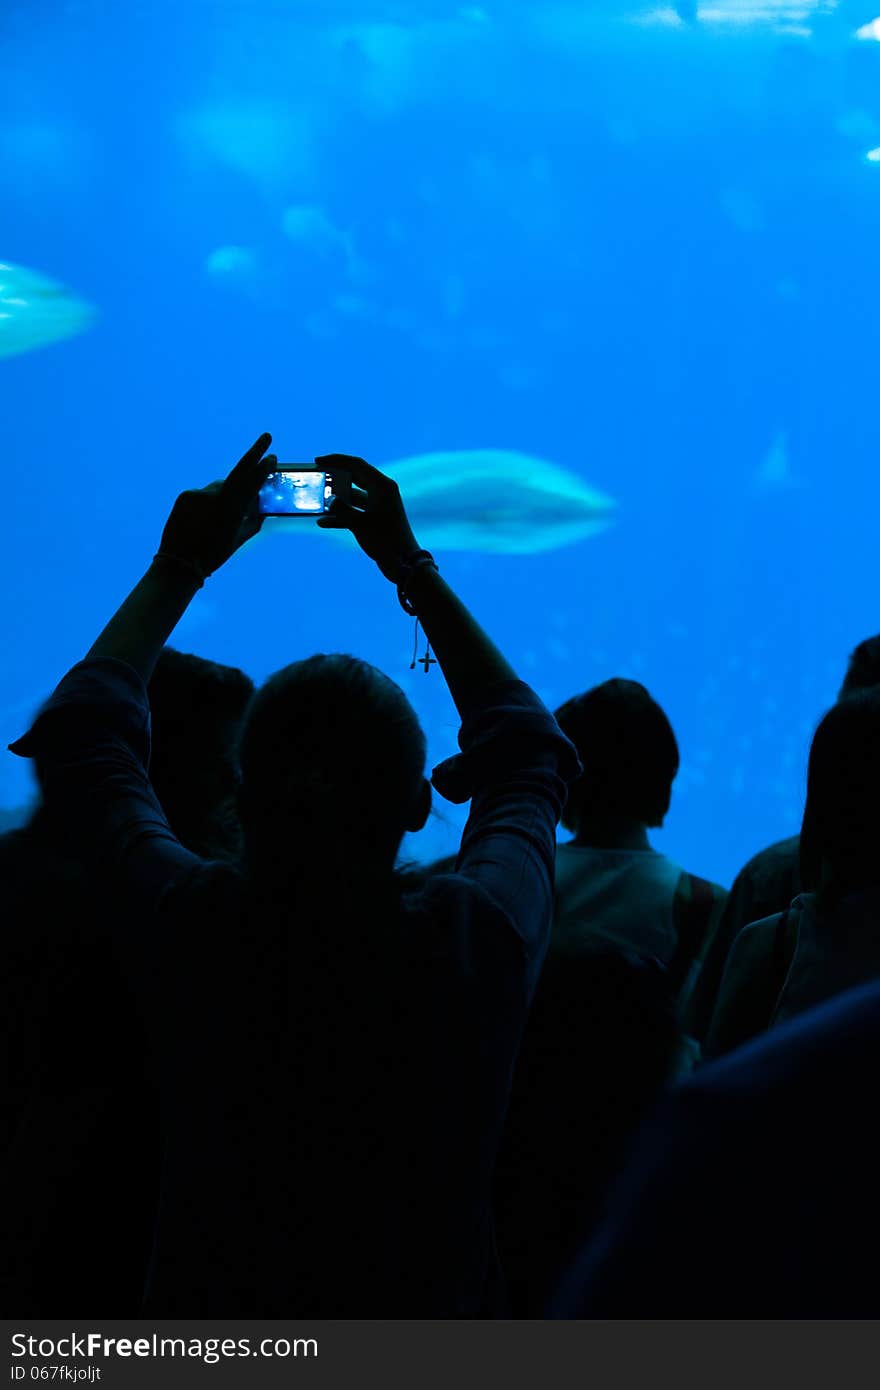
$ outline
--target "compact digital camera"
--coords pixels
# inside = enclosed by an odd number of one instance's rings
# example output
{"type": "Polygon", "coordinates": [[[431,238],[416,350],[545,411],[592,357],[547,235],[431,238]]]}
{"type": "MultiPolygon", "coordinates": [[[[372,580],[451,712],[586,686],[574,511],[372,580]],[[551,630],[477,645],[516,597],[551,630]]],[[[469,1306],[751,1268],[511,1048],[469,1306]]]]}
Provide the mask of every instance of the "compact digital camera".
{"type": "Polygon", "coordinates": [[[318,516],[328,513],[333,499],[348,500],[351,492],[351,475],[341,470],[325,471],[308,464],[283,463],[267,477],[258,494],[257,509],[259,514],[267,517],[318,516]]]}

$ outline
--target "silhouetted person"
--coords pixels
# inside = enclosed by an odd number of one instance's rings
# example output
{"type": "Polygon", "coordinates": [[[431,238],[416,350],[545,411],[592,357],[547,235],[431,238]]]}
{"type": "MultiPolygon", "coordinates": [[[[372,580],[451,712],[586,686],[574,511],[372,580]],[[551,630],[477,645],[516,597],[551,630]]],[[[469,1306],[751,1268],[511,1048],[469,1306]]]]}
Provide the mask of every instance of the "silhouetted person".
{"type": "MultiPolygon", "coordinates": [[[[140,1305],[152,1238],[161,1162],[158,1106],[149,1079],[133,999],[117,961],[114,934],[107,921],[119,913],[119,902],[77,856],[69,824],[41,804],[19,831],[0,837],[0,859],[4,889],[2,1001],[4,1047],[3,1144],[0,1153],[0,1284],[3,1305],[22,1317],[91,1312],[98,1306],[106,1316],[132,1316],[140,1305]]],[[[254,685],[241,671],[166,648],[160,653],[149,689],[153,737],[151,761],[166,814],[189,850],[228,858],[239,848],[235,756],[242,715],[254,685]]]]}
{"type": "MultiPolygon", "coordinates": [[[[2,1102],[0,1114],[0,1158],[5,1153],[41,1071],[47,1028],[53,1024],[53,1002],[69,975],[77,952],[77,913],[88,885],[81,866],[41,804],[36,804],[24,824],[0,836],[0,879],[3,895],[2,929],[0,933],[0,1024],[3,1043],[2,1102]]],[[[87,955],[91,935],[88,924],[83,933],[87,955]]]]}
{"type": "Polygon", "coordinates": [[[147,688],[151,714],[151,741],[150,780],[174,833],[184,846],[205,859],[236,859],[242,852],[237,800],[238,784],[238,745],[243,717],[255,685],[241,669],[166,647],[161,652],[147,688]]]}
{"type": "Polygon", "coordinates": [[[880,1204],[877,1199],[880,1140],[873,1100],[880,1057],[880,983],[874,982],[807,1012],[717,1062],[706,1065],[669,1092],[638,1136],[629,1166],[611,1198],[602,1226],[575,1261],[551,1307],[552,1316],[563,1318],[875,1319],[880,1302],[874,1270],[880,1237],[880,1204]]]}
{"type": "Polygon", "coordinates": [[[706,1047],[707,1055],[717,1056],[734,1048],[772,1024],[780,1023],[840,992],[880,975],[880,687],[846,696],[830,709],[818,726],[810,751],[805,811],[800,842],[801,879],[810,891],[800,894],[784,912],[746,926],[738,935],[729,955],[706,1047]]]}
{"type": "Polygon", "coordinates": [[[430,808],[423,732],[402,690],[367,663],[343,656],[317,656],[283,669],[257,693],[246,717],[241,746],[242,866],[204,862],[175,838],[146,775],[149,753],[146,687],[159,651],[204,579],[260,528],[252,503],[274,463],[263,435],[222,484],[180,495],[166,525],[159,553],[81,663],[73,667],[16,751],[36,757],[50,802],[104,867],[120,906],[114,927],[147,1027],[163,1109],[165,1141],[162,1188],[144,1313],[149,1316],[470,1316],[486,1309],[492,1269],[491,1177],[507,1102],[512,1065],[548,938],[552,913],[555,825],[578,759],[549,712],[515,675],[415,542],[395,484],[361,460],[330,456],[329,467],[351,470],[357,489],[317,525],[349,528],[423,625],[461,715],[460,754],[433,771],[434,786],[453,801],[473,800],[455,875],[436,878],[422,894],[404,894],[393,870],[402,835],[423,825],[430,808]]]}
{"type": "Polygon", "coordinates": [[[667,973],[659,964],[610,947],[587,948],[575,957],[547,956],[517,1062],[495,1185],[498,1246],[515,1316],[542,1317],[549,1295],[597,1219],[606,1188],[627,1155],[635,1129],[674,1070],[680,1037],[667,973]]]}
{"type": "MultiPolygon", "coordinates": [[[[689,1033],[702,1042],[707,1038],[729,952],[738,934],[746,925],[783,911],[802,890],[800,871],[800,836],[796,835],[775,843],[753,856],[739,872],[732,886],[716,930],[710,942],[687,1009],[686,1024],[689,1033]]],[[[880,685],[880,635],[861,641],[851,654],[838,699],[860,690],[880,685]]]]}
{"type": "Polygon", "coordinates": [[[593,944],[614,945],[658,960],[667,968],[673,990],[681,991],[701,953],[726,896],[722,887],[689,873],[650,846],[648,830],[662,825],[670,805],[672,784],[679,768],[679,751],[668,717],[639,682],[613,678],[570,700],[555,712],[558,723],[577,748],[584,772],[571,789],[561,822],[575,837],[557,848],[556,903],[551,952],[572,955],[593,944]]]}

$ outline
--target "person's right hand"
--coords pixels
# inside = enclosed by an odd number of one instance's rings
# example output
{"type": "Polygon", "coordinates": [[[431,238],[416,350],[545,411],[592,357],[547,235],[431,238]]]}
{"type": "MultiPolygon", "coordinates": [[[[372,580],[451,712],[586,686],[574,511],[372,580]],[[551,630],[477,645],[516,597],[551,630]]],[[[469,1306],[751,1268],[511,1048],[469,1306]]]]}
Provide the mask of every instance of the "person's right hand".
{"type": "Polygon", "coordinates": [[[385,577],[394,583],[398,583],[401,563],[409,558],[420,548],[409,523],[397,483],[361,458],[343,455],[330,455],[316,458],[315,462],[329,472],[344,470],[350,473],[353,483],[350,503],[335,499],[329,512],[317,519],[317,525],[324,529],[349,529],[365,553],[376,562],[385,577]]]}
{"type": "Polygon", "coordinates": [[[225,563],[235,551],[260,530],[263,518],[254,509],[260,488],[277,464],[276,456],[266,454],[272,435],[263,433],[222,481],[216,481],[200,489],[190,489],[179,495],[164,528],[158,554],[174,556],[207,577],[225,563]]]}

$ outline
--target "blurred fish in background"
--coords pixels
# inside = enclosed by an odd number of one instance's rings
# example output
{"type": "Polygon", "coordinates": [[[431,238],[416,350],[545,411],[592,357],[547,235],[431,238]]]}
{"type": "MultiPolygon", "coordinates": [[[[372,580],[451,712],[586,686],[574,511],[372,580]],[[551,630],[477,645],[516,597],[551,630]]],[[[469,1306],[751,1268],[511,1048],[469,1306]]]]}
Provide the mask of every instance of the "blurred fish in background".
{"type": "Polygon", "coordinates": [[[0,262],[0,357],[10,357],[75,336],[87,330],[95,320],[97,312],[94,306],[76,296],[63,285],[38,272],[7,262],[0,262]]]}

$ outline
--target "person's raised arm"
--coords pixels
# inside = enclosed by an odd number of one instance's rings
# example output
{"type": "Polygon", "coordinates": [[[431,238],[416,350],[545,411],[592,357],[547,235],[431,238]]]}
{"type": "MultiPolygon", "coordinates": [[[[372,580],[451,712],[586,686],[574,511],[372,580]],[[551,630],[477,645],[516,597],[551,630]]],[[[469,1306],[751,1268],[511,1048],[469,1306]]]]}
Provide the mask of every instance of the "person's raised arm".
{"type": "Polygon", "coordinates": [[[460,714],[464,714],[471,695],[495,683],[517,679],[516,673],[440,574],[427,552],[421,550],[413,533],[396,483],[364,460],[346,455],[334,455],[315,460],[330,469],[349,471],[353,482],[352,503],[336,501],[327,516],[319,518],[317,525],[325,529],[350,529],[366,554],[375,561],[384,576],[397,586],[422,624],[460,714]]]}
{"type": "Polygon", "coordinates": [[[66,674],[26,735],[9,745],[12,752],[35,759],[45,801],[91,846],[100,845],[104,863],[123,861],[138,868],[138,901],[152,900],[172,870],[186,872],[196,860],[178,844],[146,775],[149,756],[149,708],[146,687],[158,654],[202,582],[260,527],[253,505],[260,486],[275,462],[264,455],[271,437],[262,435],[222,482],[180,495],[165,526],[158,555],[93,644],[86,659],[66,674]]]}
{"type": "Polygon", "coordinates": [[[443,796],[455,802],[472,801],[456,865],[456,872],[478,882],[504,911],[522,939],[533,962],[538,962],[551,919],[555,852],[555,827],[565,801],[566,783],[581,771],[575,750],[533,691],[517,678],[511,666],[439,574],[431,556],[420,549],[411,528],[396,483],[360,459],[337,455],[316,462],[351,473],[354,486],[350,502],[336,501],[328,515],[319,519],[319,527],[351,529],[361,547],[395,586],[406,610],[419,616],[463,721],[459,741],[462,752],[434,768],[432,783],[443,796]]]}
{"type": "Polygon", "coordinates": [[[160,652],[204,580],[221,566],[242,544],[260,530],[261,520],[251,506],[263,482],[276,463],[274,456],[265,455],[272,436],[263,434],[238,462],[224,481],[180,494],[165,525],[158,551],[146,572],[89,649],[88,657],[110,657],[127,663],[147,683],[160,652]]]}

